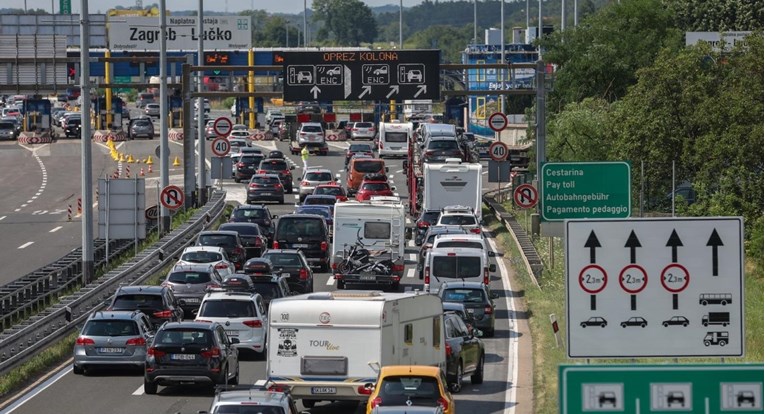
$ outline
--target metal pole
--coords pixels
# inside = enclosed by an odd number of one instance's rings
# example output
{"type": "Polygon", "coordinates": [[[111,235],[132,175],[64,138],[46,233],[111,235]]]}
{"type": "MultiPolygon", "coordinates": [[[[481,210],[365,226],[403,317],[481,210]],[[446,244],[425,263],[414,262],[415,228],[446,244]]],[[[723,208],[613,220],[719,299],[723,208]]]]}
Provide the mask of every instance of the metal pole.
{"type": "Polygon", "coordinates": [[[561,31],[565,30],[566,18],[566,0],[561,0],[561,31]]]}
{"type": "Polygon", "coordinates": [[[575,27],[578,26],[578,0],[574,0],[574,25],[575,27]]]}
{"type": "Polygon", "coordinates": [[[303,23],[303,47],[307,47],[307,0],[304,0],[304,4],[303,23]]]}
{"type": "Polygon", "coordinates": [[[137,174],[134,177],[134,190],[135,194],[134,217],[134,254],[137,255],[139,246],[138,245],[138,228],[139,222],[138,218],[139,202],[138,196],[139,184],[138,186],[139,180],[137,174]]]}
{"type": "MultiPolygon", "coordinates": [[[[198,147],[197,150],[199,155],[197,172],[198,202],[200,206],[206,203],[206,153],[206,140],[204,116],[204,98],[200,97],[197,100],[197,132],[198,138],[197,143],[198,147]]],[[[204,45],[203,36],[199,36],[197,50],[197,66],[204,66],[204,45]]],[[[203,33],[203,0],[198,0],[198,14],[197,29],[199,33],[203,33]]],[[[198,71],[196,74],[198,78],[198,92],[203,92],[203,84],[204,72],[198,71]]]]}
{"type": "Polygon", "coordinates": [[[403,22],[403,0],[400,0],[400,4],[399,23],[399,49],[402,49],[403,41],[403,32],[402,28],[403,22]]]}
{"type": "Polygon", "coordinates": [[[473,40],[474,44],[477,43],[477,0],[474,0],[474,14],[473,18],[474,22],[474,31],[473,40]]]}
{"type": "Polygon", "coordinates": [[[672,217],[675,217],[675,194],[676,188],[675,183],[676,175],[675,177],[676,172],[675,167],[675,160],[673,160],[672,163],[672,189],[671,196],[672,194],[671,205],[671,209],[672,217]]]}
{"type": "Polygon", "coordinates": [[[190,93],[193,88],[191,80],[191,76],[189,68],[193,63],[193,55],[188,53],[186,64],[182,65],[181,88],[183,123],[182,129],[184,140],[183,152],[184,158],[184,183],[185,207],[190,208],[194,205],[195,201],[193,197],[196,183],[195,170],[195,154],[194,145],[196,141],[197,135],[192,132],[192,104],[189,98],[190,93]]]}
{"type": "MultiPolygon", "coordinates": [[[[506,65],[505,54],[505,33],[504,12],[505,0],[501,0],[501,63],[506,65]]],[[[500,112],[504,114],[505,112],[505,96],[503,93],[500,97],[500,112]]],[[[505,77],[505,69],[503,68],[498,70],[501,74],[501,78],[499,79],[503,90],[505,89],[504,83],[505,77]]]]}
{"type": "MultiPolygon", "coordinates": [[[[159,102],[160,106],[160,138],[160,179],[162,188],[166,188],[169,184],[169,149],[167,123],[167,82],[167,46],[165,33],[167,33],[166,10],[166,0],[160,0],[160,37],[159,73],[160,81],[160,98],[159,102]]],[[[160,203],[160,234],[170,231],[170,211],[160,203]]]]}
{"type": "Polygon", "coordinates": [[[83,285],[90,283],[94,277],[93,229],[92,206],[92,164],[91,117],[90,113],[91,109],[89,71],[89,52],[90,48],[88,0],[80,0],[80,67],[81,109],[82,116],[81,129],[81,185],[82,201],[85,207],[82,216],[82,241],[83,285]]]}
{"type": "MultiPolygon", "coordinates": [[[[530,23],[530,9],[529,11],[530,5],[530,0],[526,0],[526,26],[527,30],[528,30],[530,23]]],[[[526,43],[530,43],[527,38],[526,40],[525,38],[526,43]]]]}
{"type": "Polygon", "coordinates": [[[107,264],[109,264],[110,250],[109,246],[110,240],[110,190],[110,182],[108,174],[106,178],[105,189],[106,197],[104,210],[105,214],[105,259],[107,264]]]}
{"type": "Polygon", "coordinates": [[[289,22],[285,21],[285,47],[289,48],[289,28],[288,23],[289,22]]]}
{"type": "MultiPolygon", "coordinates": [[[[539,0],[538,21],[537,34],[537,38],[541,39],[542,35],[542,0],[539,0]]],[[[542,53],[541,49],[540,47],[538,51],[539,58],[541,61],[542,53]]]]}
{"type": "MultiPolygon", "coordinates": [[[[537,179],[538,183],[541,183],[541,178],[539,175],[542,165],[545,161],[546,157],[545,152],[545,141],[546,137],[545,122],[545,67],[544,63],[541,59],[536,61],[536,141],[536,157],[537,179]]],[[[537,204],[537,212],[541,215],[541,203],[537,204]]]]}
{"type": "Polygon", "coordinates": [[[641,174],[640,183],[640,206],[639,210],[640,214],[640,217],[643,217],[644,213],[644,192],[645,188],[644,165],[644,160],[641,160],[641,165],[640,176],[641,174]]]}

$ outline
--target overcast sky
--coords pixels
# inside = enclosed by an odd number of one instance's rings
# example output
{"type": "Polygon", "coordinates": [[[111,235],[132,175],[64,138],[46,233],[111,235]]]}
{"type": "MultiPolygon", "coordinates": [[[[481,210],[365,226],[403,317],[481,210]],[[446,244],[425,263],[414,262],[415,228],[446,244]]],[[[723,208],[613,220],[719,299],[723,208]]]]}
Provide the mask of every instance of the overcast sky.
{"type": "MultiPolygon", "coordinates": [[[[264,9],[270,12],[281,13],[299,13],[303,8],[304,0],[204,0],[204,10],[235,13],[253,8],[258,9],[264,9]]],[[[26,3],[27,8],[41,8],[49,11],[53,2],[55,13],[59,12],[59,0],[2,0],[0,7],[23,8],[26,3]]],[[[88,0],[88,6],[90,13],[104,13],[109,9],[119,5],[129,7],[135,4],[135,0],[88,0]]],[[[167,7],[170,11],[181,10],[197,9],[198,1],[194,0],[166,0],[167,7]]],[[[363,0],[364,3],[372,7],[390,4],[400,4],[394,0],[363,0]]],[[[81,0],[70,0],[73,14],[79,13],[81,0]]],[[[409,7],[419,4],[422,0],[403,0],[404,6],[409,7]]],[[[156,0],[143,0],[144,6],[160,2],[156,0]]],[[[311,7],[311,1],[307,0],[307,6],[311,7]]]]}

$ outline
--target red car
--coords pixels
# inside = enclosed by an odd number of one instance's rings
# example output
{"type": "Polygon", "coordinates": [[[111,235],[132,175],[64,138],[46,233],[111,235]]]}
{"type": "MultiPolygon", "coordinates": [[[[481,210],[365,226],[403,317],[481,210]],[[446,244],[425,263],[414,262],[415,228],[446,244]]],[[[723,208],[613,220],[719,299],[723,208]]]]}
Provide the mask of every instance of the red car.
{"type": "Polygon", "coordinates": [[[394,194],[395,187],[391,187],[387,181],[380,179],[365,179],[362,182],[356,195],[357,201],[363,201],[370,200],[372,196],[393,196],[394,194]]]}
{"type": "Polygon", "coordinates": [[[314,190],[312,194],[317,195],[331,195],[335,196],[338,202],[347,201],[348,199],[347,195],[343,187],[338,185],[326,184],[321,185],[317,185],[314,190]]]}

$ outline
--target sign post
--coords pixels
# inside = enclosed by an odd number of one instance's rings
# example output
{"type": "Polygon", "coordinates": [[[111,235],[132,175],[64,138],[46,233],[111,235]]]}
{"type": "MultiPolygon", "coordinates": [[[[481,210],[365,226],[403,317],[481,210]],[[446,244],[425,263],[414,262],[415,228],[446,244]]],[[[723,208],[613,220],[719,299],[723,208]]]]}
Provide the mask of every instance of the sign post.
{"type": "MultiPolygon", "coordinates": [[[[498,138],[489,146],[489,153],[492,161],[497,162],[497,177],[502,177],[501,176],[501,163],[505,163],[508,155],[508,146],[502,142],[498,138]]],[[[501,186],[502,178],[497,179],[498,188],[497,198],[502,199],[501,186]]],[[[491,117],[496,118],[500,118],[494,115],[500,115],[504,119],[506,125],[506,117],[500,113],[496,113],[491,117]]],[[[499,138],[499,133],[495,128],[496,137],[499,138]]],[[[490,120],[490,126],[491,124],[491,118],[490,120]]],[[[494,129],[493,125],[491,129],[494,129]]]]}

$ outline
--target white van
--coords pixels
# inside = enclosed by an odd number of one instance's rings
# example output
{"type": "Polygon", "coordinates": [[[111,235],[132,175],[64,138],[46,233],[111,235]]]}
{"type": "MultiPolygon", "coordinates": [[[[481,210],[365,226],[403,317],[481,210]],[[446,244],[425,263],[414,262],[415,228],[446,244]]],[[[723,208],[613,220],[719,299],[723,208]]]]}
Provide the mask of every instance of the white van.
{"type": "Polygon", "coordinates": [[[406,157],[408,154],[409,141],[412,139],[413,127],[412,123],[406,123],[393,122],[389,123],[380,123],[379,129],[378,148],[378,153],[380,158],[386,157],[406,157]]]}
{"type": "Polygon", "coordinates": [[[453,280],[460,280],[468,282],[479,282],[489,286],[490,281],[489,272],[496,272],[496,265],[488,263],[487,254],[481,249],[458,247],[443,247],[435,249],[430,249],[426,256],[424,267],[424,292],[437,292],[443,282],[453,280]]]}
{"type": "Polygon", "coordinates": [[[293,396],[303,400],[303,406],[310,409],[317,401],[328,400],[367,401],[370,391],[364,384],[374,383],[381,367],[392,365],[424,365],[445,368],[446,351],[441,300],[436,296],[419,292],[385,293],[378,291],[337,291],[306,294],[276,299],[270,303],[269,318],[267,373],[269,380],[280,386],[289,388],[293,396]]]}

